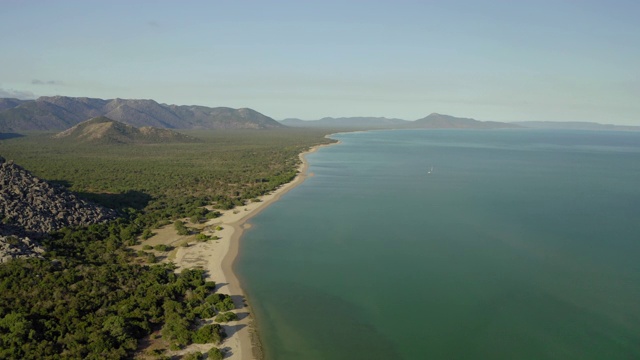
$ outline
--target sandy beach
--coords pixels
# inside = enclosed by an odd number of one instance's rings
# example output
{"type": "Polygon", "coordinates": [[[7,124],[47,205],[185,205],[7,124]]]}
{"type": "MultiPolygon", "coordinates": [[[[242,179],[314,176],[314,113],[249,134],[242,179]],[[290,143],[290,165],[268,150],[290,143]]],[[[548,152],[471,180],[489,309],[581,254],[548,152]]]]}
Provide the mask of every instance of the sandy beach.
{"type": "MultiPolygon", "coordinates": [[[[157,231],[155,235],[137,246],[164,244],[174,246],[175,250],[166,256],[162,261],[173,261],[177,267],[178,273],[181,269],[198,267],[207,270],[207,280],[215,281],[217,292],[230,295],[234,301],[238,320],[223,324],[228,337],[219,347],[226,352],[225,359],[244,360],[258,360],[262,358],[260,341],[254,325],[250,307],[238,279],[232,270],[232,266],[239,252],[239,240],[244,230],[247,226],[246,222],[290,190],[304,181],[307,177],[313,175],[307,173],[308,165],[305,156],[316,151],[321,147],[333,144],[315,146],[308,151],[300,154],[301,163],[298,169],[298,174],[294,180],[280,187],[271,193],[260,198],[260,202],[252,202],[231,210],[223,211],[221,216],[198,226],[204,234],[216,236],[220,239],[201,242],[190,241],[190,247],[179,246],[179,244],[193,237],[186,236],[178,236],[172,226],[167,226],[157,231]]],[[[204,345],[192,344],[184,349],[167,353],[167,355],[181,355],[196,351],[206,352],[214,345],[208,344],[204,345]]]]}

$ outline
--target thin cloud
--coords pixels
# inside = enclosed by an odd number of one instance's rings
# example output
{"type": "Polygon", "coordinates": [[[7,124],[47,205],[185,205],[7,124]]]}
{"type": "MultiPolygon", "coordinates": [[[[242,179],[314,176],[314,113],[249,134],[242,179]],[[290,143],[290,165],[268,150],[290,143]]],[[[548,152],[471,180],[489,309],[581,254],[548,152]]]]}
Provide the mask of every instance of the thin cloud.
{"type": "Polygon", "coordinates": [[[32,85],[64,85],[62,81],[52,80],[44,81],[37,79],[33,79],[31,82],[32,85]]]}
{"type": "Polygon", "coordinates": [[[4,89],[0,88],[0,98],[15,98],[23,100],[31,100],[36,98],[35,94],[29,91],[22,91],[10,89],[4,89]]]}

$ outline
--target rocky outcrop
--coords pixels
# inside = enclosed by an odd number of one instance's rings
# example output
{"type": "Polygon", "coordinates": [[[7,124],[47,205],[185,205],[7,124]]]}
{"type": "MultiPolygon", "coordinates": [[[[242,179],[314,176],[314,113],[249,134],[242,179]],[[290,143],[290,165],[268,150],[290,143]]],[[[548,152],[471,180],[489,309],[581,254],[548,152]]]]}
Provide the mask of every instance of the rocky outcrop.
{"type": "Polygon", "coordinates": [[[106,221],[116,217],[116,213],[112,210],[101,207],[78,198],[73,194],[61,187],[52,185],[36,177],[21,167],[0,157],[0,258],[40,253],[41,249],[30,239],[37,239],[53,231],[66,227],[74,227],[85,226],[106,221]]]}
{"type": "Polygon", "coordinates": [[[8,262],[9,260],[17,258],[34,257],[41,257],[44,251],[38,244],[27,237],[21,238],[12,234],[11,236],[0,236],[0,263],[8,262]]]}

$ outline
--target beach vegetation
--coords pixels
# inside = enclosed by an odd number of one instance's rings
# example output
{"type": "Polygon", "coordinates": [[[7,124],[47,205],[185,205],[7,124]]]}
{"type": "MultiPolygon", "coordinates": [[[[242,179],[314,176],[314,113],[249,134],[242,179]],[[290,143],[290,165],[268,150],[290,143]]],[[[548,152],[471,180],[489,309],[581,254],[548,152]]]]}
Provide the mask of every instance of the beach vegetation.
{"type": "Polygon", "coordinates": [[[201,234],[196,235],[195,239],[199,242],[201,242],[206,241],[211,239],[211,237],[205,234],[199,233],[201,234]]]}
{"type": "Polygon", "coordinates": [[[235,309],[235,306],[233,301],[231,297],[227,296],[221,301],[214,304],[217,310],[222,312],[223,311],[227,311],[235,309]]]}
{"type": "Polygon", "coordinates": [[[204,356],[201,352],[193,352],[187,354],[182,357],[182,360],[201,360],[205,357],[204,356]]]}
{"type": "Polygon", "coordinates": [[[146,228],[148,229],[144,229],[141,235],[141,238],[144,240],[146,240],[150,238],[155,235],[150,228],[146,228]]]}
{"type": "Polygon", "coordinates": [[[207,359],[210,360],[221,360],[224,358],[224,354],[219,348],[213,347],[207,353],[207,359]]]}
{"type": "Polygon", "coordinates": [[[204,344],[209,343],[220,344],[226,336],[225,332],[221,325],[217,324],[207,324],[197,329],[193,336],[193,342],[197,344],[204,344]]]}
{"type": "Polygon", "coordinates": [[[159,220],[154,224],[153,224],[151,228],[154,229],[158,229],[164,226],[171,224],[171,221],[167,219],[161,219],[163,220],[159,220]]]}
{"type": "Polygon", "coordinates": [[[179,220],[176,220],[174,223],[174,227],[178,234],[179,235],[189,235],[190,233],[189,229],[185,226],[183,221],[179,220]]]}
{"type": "Polygon", "coordinates": [[[155,246],[154,245],[153,249],[160,252],[165,252],[169,251],[173,249],[174,248],[168,245],[163,244],[159,244],[155,246]]]}
{"type": "Polygon", "coordinates": [[[221,212],[217,211],[209,211],[205,216],[206,219],[212,219],[220,217],[222,215],[221,212]]]}
{"type": "Polygon", "coordinates": [[[211,305],[208,304],[204,304],[194,309],[194,313],[203,319],[208,319],[214,317],[216,314],[215,308],[211,305]]]}
{"type": "Polygon", "coordinates": [[[222,312],[218,314],[215,318],[216,323],[217,322],[224,322],[224,323],[237,320],[238,318],[237,314],[234,313],[229,311],[230,312],[222,312]]]}

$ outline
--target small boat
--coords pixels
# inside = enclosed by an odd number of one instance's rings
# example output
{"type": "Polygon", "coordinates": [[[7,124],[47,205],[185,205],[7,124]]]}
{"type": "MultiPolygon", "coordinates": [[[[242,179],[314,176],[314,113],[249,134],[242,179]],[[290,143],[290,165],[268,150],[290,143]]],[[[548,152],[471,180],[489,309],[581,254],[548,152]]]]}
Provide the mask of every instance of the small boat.
{"type": "Polygon", "coordinates": [[[431,174],[433,171],[433,166],[431,166],[430,171],[429,169],[428,174],[431,174]]]}

